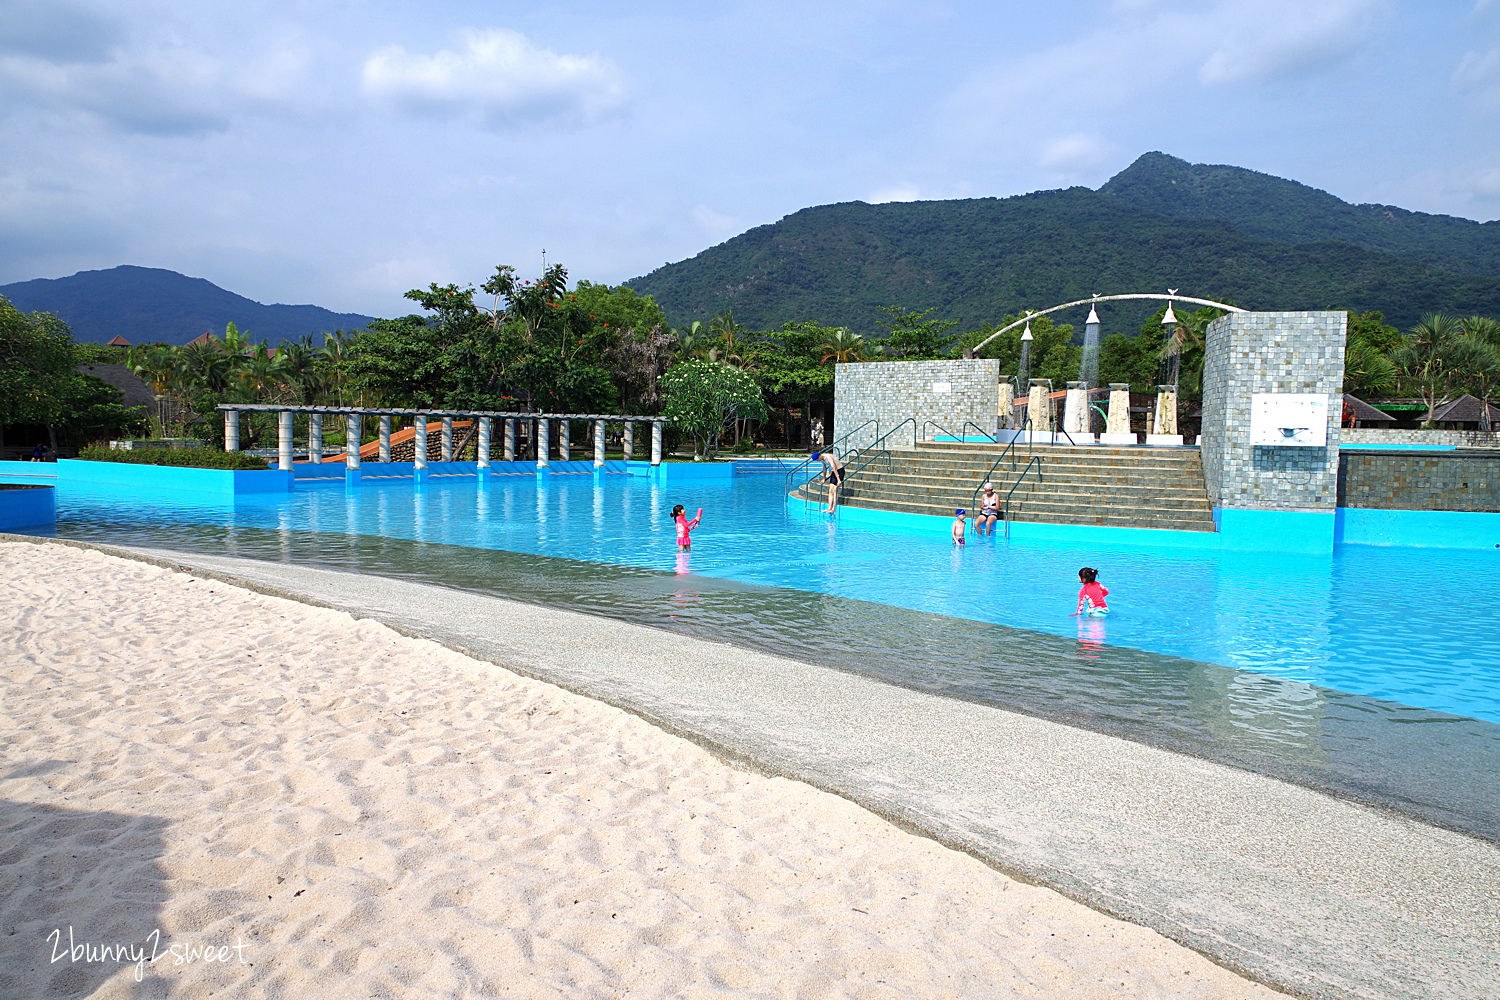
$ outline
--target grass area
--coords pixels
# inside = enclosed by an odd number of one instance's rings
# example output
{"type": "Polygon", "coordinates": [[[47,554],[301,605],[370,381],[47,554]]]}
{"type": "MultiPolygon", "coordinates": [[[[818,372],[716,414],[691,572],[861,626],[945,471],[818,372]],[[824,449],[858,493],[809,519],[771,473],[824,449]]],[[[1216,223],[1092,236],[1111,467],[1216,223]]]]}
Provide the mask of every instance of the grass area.
{"type": "Polygon", "coordinates": [[[236,452],[225,452],[210,448],[163,449],[153,448],[119,450],[96,444],[87,446],[79,451],[78,459],[162,466],[251,471],[264,471],[269,468],[265,459],[236,452]]]}

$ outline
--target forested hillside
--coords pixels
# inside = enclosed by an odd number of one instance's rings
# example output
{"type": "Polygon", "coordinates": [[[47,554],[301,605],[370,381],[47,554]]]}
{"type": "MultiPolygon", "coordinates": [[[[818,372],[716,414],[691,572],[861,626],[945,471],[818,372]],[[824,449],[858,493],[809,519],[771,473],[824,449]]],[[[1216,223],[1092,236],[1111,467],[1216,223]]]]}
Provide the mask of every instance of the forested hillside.
{"type": "MultiPolygon", "coordinates": [[[[1226,174],[1213,173],[1212,197],[1201,196],[1180,214],[1209,211],[1225,200],[1262,206],[1258,213],[1243,207],[1241,218],[1261,220],[1255,233],[1218,218],[1170,218],[1160,207],[1172,203],[1172,158],[1152,153],[1097,191],[1081,188],[1039,192],[1018,197],[872,205],[856,202],[807,209],[627,283],[639,293],[653,296],[677,326],[733,310],[737,321],[757,329],[808,319],[873,335],[880,305],[929,308],[969,329],[991,323],[1001,315],[1101,293],[1179,288],[1185,293],[1219,298],[1261,310],[1341,308],[1378,312],[1405,329],[1426,312],[1500,313],[1500,268],[1469,274],[1437,267],[1413,253],[1405,255],[1337,240],[1353,223],[1321,238],[1317,217],[1309,210],[1303,223],[1290,218],[1277,236],[1267,219],[1296,213],[1285,206],[1301,200],[1354,207],[1300,185],[1239,170],[1243,196],[1231,196],[1226,174]]],[[[1402,246],[1422,245],[1427,257],[1475,261],[1500,254],[1485,241],[1500,244],[1496,226],[1407,213],[1411,235],[1402,246]],[[1440,234],[1450,230],[1469,235],[1446,243],[1440,234]]]]}
{"type": "Polygon", "coordinates": [[[373,317],[338,313],[312,305],[265,305],[225,290],[201,278],[194,278],[169,270],[126,265],[54,279],[38,279],[0,286],[0,292],[23,312],[52,312],[68,324],[78,341],[104,343],[118,334],[133,344],[157,342],[180,345],[206,332],[221,333],[230,322],[262,339],[273,343],[310,334],[363,328],[373,317]]]}

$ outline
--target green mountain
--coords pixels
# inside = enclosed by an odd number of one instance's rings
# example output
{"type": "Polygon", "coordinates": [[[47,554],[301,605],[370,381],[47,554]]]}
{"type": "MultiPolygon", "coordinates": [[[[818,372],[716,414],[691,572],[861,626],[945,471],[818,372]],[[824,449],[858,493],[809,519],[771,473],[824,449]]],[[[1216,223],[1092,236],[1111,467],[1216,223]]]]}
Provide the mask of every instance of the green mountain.
{"type": "Polygon", "coordinates": [[[69,324],[77,341],[105,342],[118,335],[135,344],[157,342],[181,345],[208,331],[220,336],[231,321],[258,340],[275,343],[309,334],[363,328],[373,317],[339,313],[311,305],[265,305],[220,288],[204,279],[187,277],[175,271],[126,265],[104,270],[80,272],[65,278],[31,280],[0,286],[0,290],[19,310],[53,312],[69,324]]]}
{"type": "Polygon", "coordinates": [[[1328,193],[1299,183],[1233,166],[1193,164],[1159,152],[1146,153],[1100,188],[1100,193],[1137,208],[1178,219],[1223,221],[1245,235],[1293,244],[1336,242],[1422,261],[1439,268],[1465,274],[1500,275],[1500,222],[1480,223],[1461,218],[1413,212],[1393,206],[1374,204],[1351,205],[1328,193]]]}
{"type": "MultiPolygon", "coordinates": [[[[1316,239],[1293,238],[1294,218],[1275,234],[1268,230],[1289,201],[1345,204],[1299,184],[1232,168],[1207,168],[1236,175],[1243,194],[1196,201],[1194,211],[1207,211],[1222,202],[1239,203],[1240,220],[1259,220],[1261,231],[1249,232],[1234,220],[1170,215],[1161,208],[1183,184],[1172,158],[1150,153],[1098,191],[1079,187],[1012,197],[872,205],[856,202],[807,209],[626,283],[640,294],[651,294],[679,326],[732,308],[739,323],[766,329],[786,321],[811,320],[877,334],[878,306],[893,304],[912,309],[938,307],[935,316],[959,320],[961,330],[992,324],[1003,315],[1098,294],[1177,289],[1261,310],[1342,308],[1383,311],[1389,321],[1407,328],[1428,310],[1500,315],[1500,268],[1480,268],[1486,253],[1500,256],[1500,227],[1406,212],[1407,245],[1421,244],[1452,266],[1441,267],[1417,254],[1353,242],[1344,229],[1324,235],[1313,220],[1298,229],[1316,239]],[[1470,234],[1465,240],[1443,241],[1449,230],[1470,234]]],[[[1107,326],[1128,331],[1139,319],[1124,309],[1107,326]]]]}

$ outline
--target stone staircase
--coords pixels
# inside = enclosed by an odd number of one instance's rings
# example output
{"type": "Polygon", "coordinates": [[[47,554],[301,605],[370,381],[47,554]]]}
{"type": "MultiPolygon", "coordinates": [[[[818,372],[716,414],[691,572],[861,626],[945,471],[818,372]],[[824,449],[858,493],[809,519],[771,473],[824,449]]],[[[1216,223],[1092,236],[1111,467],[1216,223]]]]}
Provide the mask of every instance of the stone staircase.
{"type": "MultiPolygon", "coordinates": [[[[1010,518],[1015,521],[1214,532],[1211,506],[1206,493],[1200,455],[1196,449],[1159,449],[1091,446],[1018,446],[1011,453],[1017,458],[1014,470],[1009,457],[990,475],[1002,504],[1031,456],[1040,459],[1041,479],[1034,465],[1010,499],[1010,518]]],[[[840,492],[841,505],[951,517],[955,507],[974,508],[973,493],[1001,450],[994,444],[924,443],[912,450],[892,450],[889,470],[881,459],[849,477],[840,492]]],[[[826,486],[816,481],[804,495],[810,500],[826,502],[826,486]]]]}

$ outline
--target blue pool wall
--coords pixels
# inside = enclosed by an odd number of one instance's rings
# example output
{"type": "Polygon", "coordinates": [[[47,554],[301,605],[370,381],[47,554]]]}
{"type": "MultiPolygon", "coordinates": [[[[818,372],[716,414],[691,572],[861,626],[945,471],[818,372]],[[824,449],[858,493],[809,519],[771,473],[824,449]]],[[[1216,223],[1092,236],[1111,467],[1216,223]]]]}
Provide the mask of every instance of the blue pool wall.
{"type": "Polygon", "coordinates": [[[1469,549],[1500,551],[1500,514],[1480,512],[1395,510],[1364,508],[1339,508],[1336,512],[1335,541],[1340,544],[1404,547],[1469,549]]]}
{"type": "Polygon", "coordinates": [[[32,531],[54,529],[56,524],[56,514],[55,487],[48,485],[29,485],[25,489],[0,489],[0,531],[27,529],[32,531]]]}
{"type": "Polygon", "coordinates": [[[85,485],[109,485],[145,489],[156,489],[220,495],[238,495],[287,492],[293,488],[293,473],[279,470],[226,470],[145,465],[121,462],[101,462],[76,459],[65,459],[54,463],[0,462],[0,474],[7,482],[74,483],[85,485]]]}

